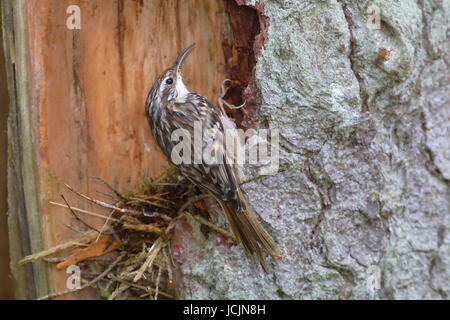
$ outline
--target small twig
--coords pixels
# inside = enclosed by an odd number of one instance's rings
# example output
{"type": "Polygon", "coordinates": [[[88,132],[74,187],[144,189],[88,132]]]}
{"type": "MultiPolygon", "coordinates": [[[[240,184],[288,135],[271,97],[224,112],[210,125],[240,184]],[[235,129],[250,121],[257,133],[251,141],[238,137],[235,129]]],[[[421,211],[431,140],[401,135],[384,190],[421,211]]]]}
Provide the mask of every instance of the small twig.
{"type": "Polygon", "coordinates": [[[148,205],[155,206],[166,209],[168,208],[167,206],[157,203],[158,202],[153,202],[148,200],[135,197],[130,197],[130,201],[133,201],[146,204],[148,205]]]}
{"type": "Polygon", "coordinates": [[[101,232],[97,229],[86,222],[77,216],[70,206],[65,197],[61,193],[61,198],[63,199],[70,211],[76,219],[77,220],[81,222],[87,227],[90,229],[97,231],[100,235],[101,232]]]}
{"type": "Polygon", "coordinates": [[[56,293],[49,294],[45,296],[38,298],[38,300],[44,300],[68,294],[82,290],[93,285],[100,280],[106,276],[123,258],[126,254],[126,252],[123,252],[113,263],[109,265],[107,269],[104,271],[98,276],[91,281],[77,289],[74,289],[56,293]]]}
{"type": "Polygon", "coordinates": [[[68,224],[64,223],[60,223],[64,226],[69,229],[78,234],[83,234],[83,231],[77,230],[77,229],[73,227],[68,224]]]}
{"type": "Polygon", "coordinates": [[[47,262],[56,264],[61,262],[65,260],[65,258],[57,257],[49,257],[47,258],[43,258],[43,260],[47,262]]]}
{"type": "Polygon", "coordinates": [[[194,196],[187,200],[180,208],[177,213],[178,216],[180,216],[190,205],[194,203],[205,199],[211,197],[209,194],[203,194],[195,196],[194,196]]]}
{"type": "MultiPolygon", "coordinates": [[[[255,176],[245,180],[239,184],[241,186],[248,183],[259,179],[264,177],[271,176],[269,175],[260,174],[260,175],[255,176]]],[[[283,168],[279,168],[279,171],[278,169],[277,174],[288,170],[288,168],[282,167],[283,168]]]]}
{"type": "Polygon", "coordinates": [[[166,264],[167,274],[168,272],[169,283],[173,282],[172,281],[173,275],[171,265],[171,261],[169,259],[166,249],[166,247],[165,246],[162,250],[162,253],[166,264]]]}
{"type": "Polygon", "coordinates": [[[131,286],[129,285],[124,283],[120,283],[118,288],[112,292],[112,293],[108,298],[108,300],[112,300],[116,299],[116,297],[123,293],[125,291],[131,286]]]}
{"type": "Polygon", "coordinates": [[[121,199],[127,201],[129,200],[129,198],[123,195],[114,188],[106,181],[102,178],[97,176],[93,176],[93,178],[100,181],[106,186],[115,194],[121,199]]]}
{"type": "Polygon", "coordinates": [[[153,216],[157,216],[167,221],[171,221],[172,219],[166,215],[161,213],[154,212],[150,213],[141,212],[129,209],[121,208],[118,207],[104,202],[99,200],[93,199],[75,190],[70,186],[67,184],[65,184],[68,189],[79,196],[91,202],[103,207],[115,210],[119,212],[137,216],[146,215],[153,216]]]}
{"type": "Polygon", "coordinates": [[[133,280],[133,282],[137,282],[142,276],[147,269],[150,268],[154,260],[161,249],[165,244],[161,237],[159,237],[153,244],[149,251],[147,259],[141,267],[133,280]]]}
{"type": "Polygon", "coordinates": [[[178,186],[181,184],[179,183],[155,183],[155,185],[162,186],[178,186]]]}
{"type": "Polygon", "coordinates": [[[159,235],[163,235],[164,233],[164,231],[157,227],[153,225],[149,224],[138,224],[136,225],[125,223],[123,224],[123,228],[128,229],[139,231],[147,232],[151,233],[155,233],[159,235]]]}
{"type": "Polygon", "coordinates": [[[37,260],[56,253],[66,249],[74,245],[79,242],[93,239],[97,234],[94,230],[89,230],[81,236],[77,238],[70,240],[69,241],[58,245],[48,249],[32,255],[27,256],[23,259],[18,262],[19,266],[20,265],[33,261],[37,260]]]}
{"type": "MultiPolygon", "coordinates": [[[[71,207],[73,211],[74,211],[90,215],[95,217],[112,221],[117,222],[119,222],[119,220],[111,217],[106,216],[89,211],[81,209],[75,207],[71,207]]],[[[68,208],[70,208],[69,207],[63,204],[55,202],[49,201],[50,204],[61,207],[68,208]]]]}
{"type": "Polygon", "coordinates": [[[178,269],[178,266],[176,264],[173,259],[173,253],[170,245],[166,247],[168,247],[169,254],[168,255],[170,259],[171,263],[171,267],[172,266],[176,269],[178,269]]]}
{"type": "Polygon", "coordinates": [[[176,218],[172,219],[172,220],[167,227],[165,231],[166,234],[169,234],[175,226],[176,222],[185,217],[185,213],[184,212],[190,205],[194,203],[205,199],[211,197],[209,194],[202,194],[200,195],[194,196],[190,198],[182,205],[178,211],[177,216],[176,218]]]}
{"type": "Polygon", "coordinates": [[[147,212],[142,212],[142,216],[143,215],[146,217],[158,217],[163,219],[164,220],[169,222],[172,221],[172,218],[162,213],[156,212],[149,213],[147,212]]]}
{"type": "Polygon", "coordinates": [[[117,199],[114,195],[104,192],[97,190],[96,189],[96,193],[97,193],[101,195],[105,196],[112,199],[113,200],[117,200],[117,199]]]}
{"type": "Polygon", "coordinates": [[[93,199],[75,190],[70,186],[67,184],[64,185],[71,191],[81,197],[87,200],[100,206],[105,207],[111,209],[113,209],[122,213],[128,213],[134,215],[141,215],[141,213],[137,211],[120,208],[110,204],[104,202],[99,200],[93,199]]]}
{"type": "Polygon", "coordinates": [[[193,218],[199,222],[218,232],[231,239],[237,242],[237,240],[233,234],[217,226],[203,218],[197,215],[192,215],[193,218]]]}
{"type": "Polygon", "coordinates": [[[170,192],[164,192],[164,193],[149,195],[135,195],[141,199],[149,200],[150,199],[155,199],[160,201],[173,203],[174,202],[170,200],[163,197],[164,196],[170,194],[170,192]]]}
{"type": "MultiPolygon", "coordinates": [[[[101,235],[104,231],[107,225],[110,220],[111,217],[114,212],[114,210],[112,210],[110,214],[102,226],[100,230],[100,232],[97,237],[96,242],[97,242],[101,235]]],[[[112,240],[112,237],[111,238],[112,240]]]]}
{"type": "MultiPolygon", "coordinates": [[[[147,292],[148,293],[154,293],[157,291],[151,287],[139,285],[119,278],[113,275],[110,278],[118,282],[126,284],[132,287],[140,289],[147,292]]],[[[167,293],[160,290],[159,293],[160,295],[165,296],[165,297],[170,299],[174,299],[175,298],[171,295],[167,293]]]]}
{"type": "Polygon", "coordinates": [[[81,247],[88,247],[89,245],[90,244],[80,243],[74,242],[74,245],[81,247]]]}
{"type": "Polygon", "coordinates": [[[160,282],[161,272],[162,271],[161,264],[158,269],[158,272],[156,282],[156,291],[155,293],[154,300],[157,300],[159,291],[159,286],[160,282]]]}

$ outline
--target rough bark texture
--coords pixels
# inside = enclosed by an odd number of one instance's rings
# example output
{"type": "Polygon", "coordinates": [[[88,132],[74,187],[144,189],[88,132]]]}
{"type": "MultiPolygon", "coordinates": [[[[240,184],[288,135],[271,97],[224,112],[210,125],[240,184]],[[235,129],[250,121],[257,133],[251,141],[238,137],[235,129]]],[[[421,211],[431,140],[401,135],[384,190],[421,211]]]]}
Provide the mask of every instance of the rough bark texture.
{"type": "MultiPolygon", "coordinates": [[[[172,246],[173,259],[181,264],[176,273],[179,296],[186,298],[333,299],[448,298],[450,287],[450,97],[448,61],[449,0],[412,1],[262,0],[78,1],[82,12],[82,30],[67,30],[65,22],[71,0],[2,1],[4,37],[10,104],[8,131],[10,136],[8,169],[11,263],[18,298],[30,298],[65,289],[66,273],[42,262],[18,268],[16,261],[25,255],[45,249],[73,236],[64,225],[80,228],[65,210],[51,207],[49,200],[58,200],[65,182],[84,193],[93,194],[101,188],[91,177],[100,175],[122,191],[137,186],[146,170],[155,177],[166,162],[152,140],[144,115],[144,100],[154,79],[183,47],[194,40],[199,44],[182,70],[189,88],[215,100],[221,80],[227,76],[234,79],[227,100],[239,104],[245,99],[248,107],[232,113],[241,128],[280,128],[281,165],[289,170],[244,185],[255,210],[280,247],[284,258],[265,275],[256,262],[246,258],[243,249],[189,218],[176,226],[172,246]],[[372,4],[381,7],[381,30],[367,28],[367,7],[372,4]],[[373,265],[381,270],[381,289],[372,291],[366,283],[373,265]]],[[[91,209],[85,201],[67,196],[74,206],[91,209]]],[[[223,216],[213,214],[213,222],[224,225],[223,216]]],[[[89,292],[79,292],[78,298],[97,297],[89,292]]],[[[248,176],[258,174],[258,168],[248,168],[248,176]]]]}
{"type": "MultiPolygon", "coordinates": [[[[4,43],[11,106],[9,114],[9,153],[8,174],[10,253],[11,266],[18,298],[33,298],[66,290],[67,270],[56,270],[55,266],[42,261],[18,267],[17,262],[26,255],[46,249],[78,235],[76,231],[85,228],[63,209],[50,205],[49,201],[60,201],[62,192],[74,207],[93,210],[92,205],[67,191],[64,182],[84,193],[106,201],[111,200],[97,191],[107,191],[93,176],[100,176],[124,192],[139,187],[145,174],[155,177],[162,173],[167,162],[152,138],[145,116],[145,98],[155,79],[187,44],[197,41],[197,46],[183,66],[186,84],[213,99],[217,96],[221,81],[226,77],[223,49],[222,34],[228,23],[224,1],[191,0],[187,1],[169,0],[134,1],[116,0],[75,1],[69,0],[2,0],[4,43]],[[70,30],[66,27],[67,9],[72,4],[80,5],[81,30],[70,30]]],[[[99,295],[85,290],[63,298],[95,298],[99,295]]],[[[84,218],[97,227],[104,222],[96,218],[84,218]]],[[[109,213],[96,207],[96,212],[109,213]]]]}
{"type": "Polygon", "coordinates": [[[25,3],[23,0],[15,1],[2,1],[2,16],[6,69],[10,103],[8,123],[8,135],[9,139],[8,150],[8,223],[10,250],[10,265],[12,274],[14,278],[15,293],[17,298],[33,298],[48,293],[47,276],[44,263],[40,261],[32,265],[17,267],[17,261],[26,255],[43,250],[38,208],[35,174],[35,156],[33,142],[34,132],[31,124],[32,110],[30,102],[29,87],[28,51],[26,44],[26,21],[23,16],[25,3]]]}
{"type": "Polygon", "coordinates": [[[254,113],[260,128],[280,128],[281,165],[288,167],[288,171],[249,183],[245,188],[256,211],[279,245],[285,258],[272,268],[272,273],[264,274],[257,264],[247,259],[241,246],[230,246],[211,231],[206,237],[194,221],[189,221],[193,229],[184,239],[187,248],[181,259],[185,298],[312,299],[316,298],[447,299],[450,292],[450,147],[450,107],[448,27],[450,1],[335,1],[260,0],[247,1],[246,5],[259,6],[269,21],[262,51],[257,60],[255,82],[261,104],[254,113]],[[366,25],[368,18],[366,11],[370,4],[379,5],[382,13],[380,30],[369,29],[366,25]],[[373,264],[381,270],[381,289],[373,291],[367,285],[368,271],[373,264]]]}

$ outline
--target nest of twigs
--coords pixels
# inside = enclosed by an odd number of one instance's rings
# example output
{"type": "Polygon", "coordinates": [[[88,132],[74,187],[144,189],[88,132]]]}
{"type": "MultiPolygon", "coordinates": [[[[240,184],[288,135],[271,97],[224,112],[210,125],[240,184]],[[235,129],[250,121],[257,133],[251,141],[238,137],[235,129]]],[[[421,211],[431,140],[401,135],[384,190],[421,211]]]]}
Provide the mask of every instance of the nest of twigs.
{"type": "Polygon", "coordinates": [[[157,179],[145,178],[139,191],[122,194],[101,178],[95,178],[102,181],[111,191],[111,202],[99,201],[81,193],[66,185],[68,189],[87,201],[112,210],[109,216],[72,207],[62,195],[63,203],[51,202],[51,204],[67,208],[69,213],[86,226],[87,231],[77,238],[23,259],[20,263],[24,263],[39,259],[54,263],[59,270],[75,264],[80,268],[83,281],[78,287],[62,292],[54,293],[40,298],[47,299],[81,290],[90,287],[97,288],[105,299],[175,299],[174,271],[175,265],[168,244],[175,224],[187,214],[191,214],[198,221],[233,239],[232,233],[213,225],[206,220],[208,213],[199,202],[208,197],[186,180],[181,179],[177,168],[170,167],[163,176],[157,179]],[[84,221],[85,214],[100,217],[105,220],[101,227],[93,227],[84,221]],[[63,251],[69,251],[69,255],[62,259],[53,257],[63,251]]]}

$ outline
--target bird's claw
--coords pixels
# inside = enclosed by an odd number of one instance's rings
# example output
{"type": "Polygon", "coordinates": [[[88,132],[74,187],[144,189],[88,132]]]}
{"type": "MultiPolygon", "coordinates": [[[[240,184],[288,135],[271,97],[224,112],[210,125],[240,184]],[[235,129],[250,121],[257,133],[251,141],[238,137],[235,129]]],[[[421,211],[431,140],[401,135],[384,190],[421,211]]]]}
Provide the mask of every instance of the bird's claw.
{"type": "Polygon", "coordinates": [[[225,88],[225,83],[230,82],[232,82],[230,81],[232,80],[227,78],[223,80],[221,84],[221,89],[219,97],[219,99],[225,98],[224,97],[228,91],[229,89],[229,87],[225,88]]]}
{"type": "Polygon", "coordinates": [[[224,110],[223,105],[225,105],[231,109],[239,109],[245,106],[246,105],[246,101],[244,101],[244,103],[238,106],[233,105],[227,102],[223,99],[229,89],[229,87],[226,87],[225,89],[225,83],[233,81],[230,79],[225,79],[222,81],[221,88],[221,89],[218,100],[219,104],[221,110],[224,115],[226,114],[224,110]]]}
{"type": "Polygon", "coordinates": [[[245,106],[246,105],[246,101],[244,99],[244,103],[240,104],[242,105],[237,106],[230,104],[225,101],[222,102],[230,108],[233,109],[239,109],[245,106]]]}

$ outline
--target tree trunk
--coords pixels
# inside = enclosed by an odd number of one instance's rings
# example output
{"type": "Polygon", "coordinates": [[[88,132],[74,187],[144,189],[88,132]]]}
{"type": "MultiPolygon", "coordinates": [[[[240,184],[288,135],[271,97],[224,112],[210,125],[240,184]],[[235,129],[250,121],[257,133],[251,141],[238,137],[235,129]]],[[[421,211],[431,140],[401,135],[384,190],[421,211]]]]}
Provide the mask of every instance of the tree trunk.
{"type": "Polygon", "coordinates": [[[259,1],[260,14],[266,17],[268,26],[262,51],[257,60],[255,82],[260,101],[256,114],[259,128],[280,128],[280,165],[289,169],[284,172],[249,183],[245,187],[253,205],[281,248],[284,259],[267,275],[246,258],[241,246],[226,249],[216,244],[215,235],[210,234],[208,241],[189,241],[203,244],[196,252],[208,252],[198,259],[190,259],[183,267],[186,298],[325,299],[447,299],[450,292],[450,147],[450,95],[448,29],[449,1],[259,1]],[[367,9],[373,3],[381,9],[380,29],[375,29],[367,9]]]}
{"type": "MultiPolygon", "coordinates": [[[[7,127],[8,110],[9,102],[7,85],[6,80],[6,76],[5,59],[3,50],[0,50],[0,174],[0,255],[0,300],[11,299],[14,297],[14,292],[12,286],[11,276],[9,264],[9,253],[7,221],[7,175],[2,173],[6,172],[8,152],[7,127]]],[[[0,44],[3,44],[3,36],[0,31],[0,44]]]]}
{"type": "MultiPolygon", "coordinates": [[[[11,103],[9,121],[10,153],[9,169],[9,222],[12,272],[17,284],[16,295],[20,298],[36,298],[51,292],[66,291],[67,270],[58,270],[51,264],[46,264],[42,261],[19,267],[16,262],[27,255],[53,246],[78,235],[74,229],[81,230],[83,226],[76,222],[65,209],[50,205],[49,201],[61,202],[60,194],[64,194],[72,206],[90,210],[95,208],[66,190],[65,183],[86,194],[94,194],[104,200],[109,200],[96,191],[107,191],[93,176],[100,176],[120,190],[136,189],[146,175],[159,176],[167,162],[155,144],[146,121],[144,108],[146,96],[157,75],[169,65],[186,44],[197,41],[197,47],[184,66],[186,84],[212,97],[216,97],[221,80],[226,78],[222,45],[222,24],[225,17],[225,2],[193,1],[116,1],[104,0],[79,2],[82,29],[67,29],[66,22],[70,15],[65,10],[75,2],[70,0],[20,1],[2,0],[3,26],[11,103]]],[[[86,298],[99,297],[96,293],[80,292],[68,298],[86,298]]],[[[92,225],[99,225],[103,220],[86,218],[92,225]]]]}
{"type": "MultiPolygon", "coordinates": [[[[339,299],[369,298],[374,299],[446,299],[450,291],[450,148],[450,100],[447,37],[449,1],[298,1],[294,0],[152,1],[117,1],[101,0],[80,2],[81,30],[69,30],[66,26],[67,8],[73,1],[2,1],[5,47],[11,104],[9,120],[9,161],[8,168],[11,262],[18,298],[33,298],[65,289],[67,274],[41,261],[25,267],[16,266],[19,259],[77,235],[65,226],[80,227],[64,210],[48,205],[64,193],[72,205],[89,210],[91,205],[65,192],[64,182],[87,194],[103,189],[91,176],[101,176],[121,191],[136,187],[146,172],[157,177],[166,163],[151,136],[144,114],[145,97],[157,75],[167,67],[184,46],[195,41],[198,45],[182,70],[188,88],[215,100],[221,82],[226,76],[234,80],[227,99],[236,105],[246,101],[246,107],[232,114],[241,128],[280,129],[280,166],[287,170],[243,185],[259,218],[277,243],[284,257],[265,274],[257,263],[247,258],[241,246],[230,245],[214,232],[202,233],[198,222],[188,219],[191,228],[177,228],[171,249],[184,248],[175,257],[180,264],[177,281],[181,298],[191,299],[339,299]],[[381,19],[377,26],[377,11],[381,19]]],[[[94,292],[78,292],[76,298],[96,298],[94,292]]],[[[247,167],[247,176],[257,175],[259,167],[247,167]]]]}

